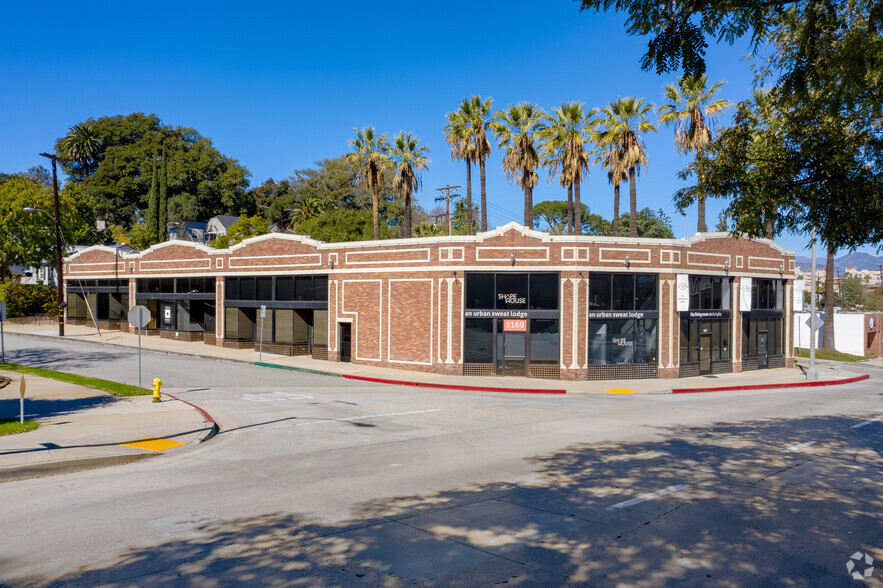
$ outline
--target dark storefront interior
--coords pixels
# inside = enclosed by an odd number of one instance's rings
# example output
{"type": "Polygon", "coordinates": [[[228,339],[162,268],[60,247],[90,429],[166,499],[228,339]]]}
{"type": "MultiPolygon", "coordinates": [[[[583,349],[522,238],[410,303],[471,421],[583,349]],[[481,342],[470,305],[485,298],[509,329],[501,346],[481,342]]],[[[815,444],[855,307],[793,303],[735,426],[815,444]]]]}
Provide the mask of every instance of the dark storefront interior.
{"type": "Polygon", "coordinates": [[[225,345],[239,347],[262,346],[265,352],[287,355],[311,355],[316,358],[327,359],[328,335],[328,276],[262,276],[258,277],[230,277],[225,279],[225,345]],[[261,319],[260,306],[266,306],[266,316],[261,319]]]}
{"type": "Polygon", "coordinates": [[[690,299],[689,310],[680,312],[680,373],[681,377],[732,372],[731,309],[731,282],[729,277],[689,276],[690,299]]]}
{"type": "Polygon", "coordinates": [[[136,302],[150,309],[152,319],[146,328],[149,334],[158,334],[162,337],[193,341],[201,340],[213,345],[215,338],[215,277],[180,277],[178,278],[150,278],[137,280],[136,302]]]}
{"type": "Polygon", "coordinates": [[[558,378],[560,374],[559,303],[559,275],[555,273],[521,273],[517,274],[471,273],[466,275],[466,289],[464,332],[464,373],[468,375],[513,375],[546,378],[558,378]]]}
{"type": "Polygon", "coordinates": [[[67,290],[67,319],[70,324],[93,324],[93,320],[101,328],[115,329],[128,327],[127,316],[129,308],[128,280],[74,280],[68,281],[67,290]]]}
{"type": "Polygon", "coordinates": [[[655,378],[658,374],[658,315],[657,276],[653,274],[612,274],[592,273],[589,277],[588,378],[592,380],[619,378],[655,378]]]}
{"type": "Polygon", "coordinates": [[[783,318],[784,284],[783,280],[761,279],[753,279],[752,284],[752,293],[751,310],[742,314],[742,357],[743,371],[780,367],[784,367],[784,322],[783,318]]]}

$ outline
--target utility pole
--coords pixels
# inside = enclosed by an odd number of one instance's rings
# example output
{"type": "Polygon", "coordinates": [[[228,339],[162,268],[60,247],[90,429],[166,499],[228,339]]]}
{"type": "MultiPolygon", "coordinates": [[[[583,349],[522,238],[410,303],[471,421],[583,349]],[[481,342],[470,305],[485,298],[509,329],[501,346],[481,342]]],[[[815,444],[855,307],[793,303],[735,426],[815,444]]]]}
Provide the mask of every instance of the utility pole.
{"type": "MultiPolygon", "coordinates": [[[[450,196],[451,198],[450,190],[459,188],[462,186],[455,186],[447,185],[447,186],[435,189],[439,191],[445,190],[446,194],[444,197],[439,197],[434,200],[439,201],[446,200],[446,233],[449,237],[451,233],[450,216],[450,196]]],[[[454,196],[458,196],[456,193],[454,196]]]]}
{"type": "Polygon", "coordinates": [[[64,337],[64,319],[65,311],[63,277],[62,252],[62,241],[60,221],[60,210],[57,175],[57,156],[49,153],[39,153],[52,161],[53,190],[54,204],[55,237],[56,247],[56,269],[57,291],[59,314],[58,320],[59,332],[60,337],[64,337]]]}

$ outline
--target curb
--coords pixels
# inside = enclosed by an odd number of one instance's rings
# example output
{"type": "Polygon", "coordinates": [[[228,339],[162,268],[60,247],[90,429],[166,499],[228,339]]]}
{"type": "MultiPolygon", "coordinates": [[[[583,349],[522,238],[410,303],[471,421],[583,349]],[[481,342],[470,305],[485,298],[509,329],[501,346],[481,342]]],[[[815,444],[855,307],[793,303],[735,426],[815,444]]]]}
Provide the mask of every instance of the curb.
{"type": "Polygon", "coordinates": [[[161,393],[172,399],[183,403],[197,410],[203,417],[206,423],[207,423],[211,426],[195,440],[195,443],[202,443],[214,437],[220,430],[219,426],[215,420],[202,408],[188,401],[179,398],[169,393],[161,393]]]}
{"type": "Polygon", "coordinates": [[[442,384],[370,377],[336,373],[263,362],[255,362],[254,366],[286,370],[326,376],[337,377],[345,379],[392,385],[457,390],[489,392],[512,393],[553,394],[566,394],[567,390],[559,389],[534,389],[486,387],[450,384],[442,384]]]}
{"type": "Polygon", "coordinates": [[[65,474],[75,472],[131,463],[153,457],[160,454],[139,453],[115,456],[67,460],[7,468],[0,468],[0,483],[43,477],[49,475],[65,474]]]}
{"type": "Polygon", "coordinates": [[[721,391],[755,390],[768,389],[777,389],[807,387],[815,387],[839,385],[857,382],[869,379],[869,374],[837,380],[773,384],[750,385],[719,387],[691,388],[686,388],[672,389],[671,394],[714,392],[721,391]]]}

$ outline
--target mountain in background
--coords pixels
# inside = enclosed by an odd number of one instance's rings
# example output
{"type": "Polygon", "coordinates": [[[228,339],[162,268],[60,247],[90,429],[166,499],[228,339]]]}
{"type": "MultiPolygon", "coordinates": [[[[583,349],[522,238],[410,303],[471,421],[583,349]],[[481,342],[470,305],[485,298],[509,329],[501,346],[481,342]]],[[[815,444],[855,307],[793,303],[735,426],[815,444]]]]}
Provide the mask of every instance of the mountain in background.
{"type": "MultiPolygon", "coordinates": [[[[879,270],[881,265],[883,265],[883,256],[875,256],[862,252],[854,252],[835,259],[835,272],[837,267],[844,271],[848,267],[856,267],[857,270],[879,270]]],[[[796,256],[796,265],[803,269],[807,269],[811,267],[811,258],[803,256],[796,256]]],[[[823,255],[817,255],[817,268],[824,268],[826,263],[826,257],[823,255]]]]}

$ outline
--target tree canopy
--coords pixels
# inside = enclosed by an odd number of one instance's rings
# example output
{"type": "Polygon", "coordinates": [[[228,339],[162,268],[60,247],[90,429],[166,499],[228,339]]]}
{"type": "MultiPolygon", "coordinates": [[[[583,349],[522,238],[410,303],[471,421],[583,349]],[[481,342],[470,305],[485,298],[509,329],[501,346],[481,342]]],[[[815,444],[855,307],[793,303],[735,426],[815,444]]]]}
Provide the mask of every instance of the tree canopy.
{"type": "Polygon", "coordinates": [[[77,151],[80,155],[67,160],[75,134],[66,135],[57,141],[56,148],[64,170],[72,182],[81,183],[88,178],[83,190],[84,195],[93,202],[97,215],[128,229],[139,222],[141,215],[147,210],[154,160],[160,159],[163,146],[167,153],[169,222],[211,217],[217,214],[236,214],[244,210],[248,171],[235,160],[220,153],[212,145],[211,140],[202,136],[194,129],[166,125],[154,114],[133,113],[128,115],[109,116],[87,121],[73,128],[88,128],[92,159],[83,157],[83,150],[77,151]]]}

